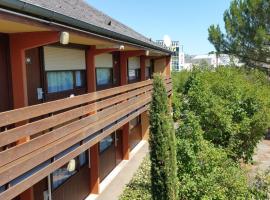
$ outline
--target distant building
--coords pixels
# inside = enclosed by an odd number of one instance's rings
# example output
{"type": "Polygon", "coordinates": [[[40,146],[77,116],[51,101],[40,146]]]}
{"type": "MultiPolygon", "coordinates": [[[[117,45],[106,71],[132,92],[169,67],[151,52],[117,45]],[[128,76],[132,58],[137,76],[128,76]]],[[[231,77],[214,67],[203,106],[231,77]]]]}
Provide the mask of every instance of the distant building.
{"type": "MultiPolygon", "coordinates": [[[[171,57],[171,70],[178,71],[182,70],[184,66],[185,62],[185,55],[183,51],[183,45],[180,45],[179,41],[172,41],[172,46],[170,48],[173,52],[172,56],[171,57]]],[[[157,40],[156,42],[160,45],[164,46],[165,45],[163,40],[157,40]]]]}
{"type": "Polygon", "coordinates": [[[222,54],[217,57],[216,54],[200,54],[202,55],[197,55],[189,56],[191,55],[186,55],[186,62],[184,65],[183,69],[190,70],[192,69],[194,65],[198,65],[202,63],[202,62],[206,63],[210,66],[216,67],[219,66],[234,65],[238,66],[242,66],[243,64],[238,61],[240,60],[235,57],[230,56],[226,54],[222,54]]]}

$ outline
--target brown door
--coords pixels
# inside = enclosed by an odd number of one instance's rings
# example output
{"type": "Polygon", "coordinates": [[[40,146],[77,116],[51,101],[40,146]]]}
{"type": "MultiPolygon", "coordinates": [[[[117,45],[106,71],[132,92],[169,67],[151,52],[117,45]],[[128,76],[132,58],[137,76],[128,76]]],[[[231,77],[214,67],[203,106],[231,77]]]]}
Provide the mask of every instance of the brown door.
{"type": "Polygon", "coordinates": [[[9,79],[10,81],[9,64],[9,40],[8,35],[0,33],[0,112],[2,112],[11,109],[11,104],[12,106],[10,95],[10,84],[9,79]]]}
{"type": "Polygon", "coordinates": [[[25,54],[26,54],[25,62],[26,62],[27,83],[28,101],[28,105],[33,105],[37,104],[42,103],[42,90],[43,92],[42,85],[41,72],[40,55],[39,48],[35,48],[33,49],[27,50],[25,54]],[[39,91],[39,95],[38,93],[39,91]]]}
{"type": "Polygon", "coordinates": [[[122,130],[117,130],[116,133],[116,165],[118,165],[123,159],[122,144],[122,130]]]}

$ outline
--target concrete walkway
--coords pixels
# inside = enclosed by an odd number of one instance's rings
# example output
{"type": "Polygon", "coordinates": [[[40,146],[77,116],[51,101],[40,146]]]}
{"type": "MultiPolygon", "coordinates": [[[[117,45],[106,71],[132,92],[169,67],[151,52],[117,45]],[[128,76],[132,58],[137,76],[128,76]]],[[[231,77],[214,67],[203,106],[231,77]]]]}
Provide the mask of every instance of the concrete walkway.
{"type": "Polygon", "coordinates": [[[268,169],[269,169],[270,165],[270,140],[264,140],[260,142],[257,147],[255,153],[253,157],[254,161],[254,165],[250,166],[250,172],[251,176],[253,176],[259,171],[264,171],[268,169]]]}
{"type": "Polygon", "coordinates": [[[144,158],[148,153],[149,152],[148,147],[149,146],[147,142],[146,141],[142,141],[141,143],[137,145],[134,150],[130,153],[130,160],[121,162],[115,170],[103,181],[105,183],[101,183],[101,194],[97,196],[93,197],[93,196],[86,199],[87,200],[93,199],[98,200],[118,200],[119,197],[122,193],[125,188],[126,184],[128,184],[139,167],[142,162],[144,158]],[[105,184],[106,186],[103,185],[105,184]]]}

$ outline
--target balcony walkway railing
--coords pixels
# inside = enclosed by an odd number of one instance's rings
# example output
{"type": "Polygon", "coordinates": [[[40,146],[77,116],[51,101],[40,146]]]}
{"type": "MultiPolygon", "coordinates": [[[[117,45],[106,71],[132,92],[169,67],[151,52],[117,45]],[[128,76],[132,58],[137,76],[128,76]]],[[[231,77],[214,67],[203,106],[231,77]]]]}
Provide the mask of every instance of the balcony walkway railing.
{"type": "MultiPolygon", "coordinates": [[[[140,82],[96,92],[74,97],[9,111],[0,113],[0,145],[0,200],[12,199],[72,159],[88,149],[96,143],[115,131],[134,118],[147,110],[151,101],[152,85],[152,80],[148,80],[140,82]],[[28,142],[20,143],[17,142],[24,138],[28,142]]],[[[168,95],[172,94],[172,81],[168,76],[165,80],[168,95]]]]}

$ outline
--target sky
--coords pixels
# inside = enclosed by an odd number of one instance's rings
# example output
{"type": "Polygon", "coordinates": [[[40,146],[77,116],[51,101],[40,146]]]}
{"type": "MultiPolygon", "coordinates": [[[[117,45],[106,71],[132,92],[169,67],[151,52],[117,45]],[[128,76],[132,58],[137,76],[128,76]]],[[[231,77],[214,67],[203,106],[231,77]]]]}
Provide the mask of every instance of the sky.
{"type": "Polygon", "coordinates": [[[206,54],[214,50],[214,49],[208,40],[208,27],[212,24],[218,24],[222,27],[224,26],[223,17],[224,11],[229,8],[230,2],[232,0],[86,0],[89,4],[117,20],[132,28],[138,32],[154,40],[163,39],[163,35],[169,35],[172,40],[178,40],[183,47],[185,53],[193,55],[198,54],[206,54]]]}

